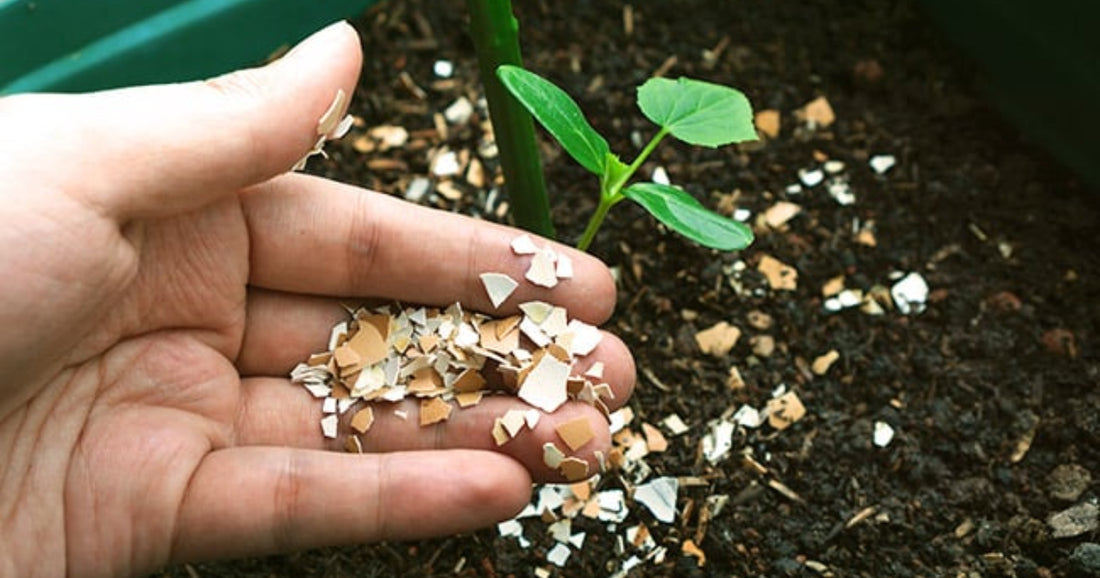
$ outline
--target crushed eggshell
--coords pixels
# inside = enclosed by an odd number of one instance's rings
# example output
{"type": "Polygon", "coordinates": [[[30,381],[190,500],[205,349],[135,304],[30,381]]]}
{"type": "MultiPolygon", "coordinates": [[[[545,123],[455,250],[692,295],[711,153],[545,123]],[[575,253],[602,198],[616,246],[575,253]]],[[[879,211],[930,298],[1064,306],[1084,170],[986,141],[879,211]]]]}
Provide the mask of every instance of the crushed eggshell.
{"type": "Polygon", "coordinates": [[[765,253],[761,258],[757,268],[765,277],[773,290],[797,290],[797,285],[798,273],[794,268],[765,253]]]}
{"type": "Polygon", "coordinates": [[[558,253],[556,256],[555,276],[559,279],[571,279],[574,275],[572,260],[564,254],[558,253]]]}
{"type": "Polygon", "coordinates": [[[791,391],[777,397],[768,400],[766,407],[769,425],[778,430],[783,430],[803,418],[806,412],[805,408],[795,392],[791,391]]]}
{"type": "Polygon", "coordinates": [[[506,274],[500,273],[482,273],[480,278],[494,308],[499,308],[515,290],[519,283],[506,274]]]}
{"type": "Polygon", "coordinates": [[[905,276],[894,284],[890,291],[898,311],[904,314],[919,314],[924,311],[929,292],[929,287],[924,279],[919,273],[913,272],[905,276]]]}
{"type": "Polygon", "coordinates": [[[785,201],[779,201],[767,209],[763,214],[765,221],[770,228],[775,229],[779,229],[789,221],[800,213],[802,209],[800,205],[785,201]]]}
{"type": "Polygon", "coordinates": [[[420,425],[423,426],[435,424],[448,420],[454,408],[451,404],[438,397],[434,397],[420,402],[420,425]]]}
{"type": "Polygon", "coordinates": [[[569,376],[570,365],[557,359],[552,355],[543,355],[535,366],[525,375],[517,395],[531,405],[551,414],[567,400],[566,382],[569,376]]]}
{"type": "Polygon", "coordinates": [[[566,480],[573,482],[587,478],[589,475],[589,466],[587,461],[573,457],[566,457],[560,463],[558,469],[566,480]]]}
{"type": "Polygon", "coordinates": [[[369,406],[367,406],[355,413],[351,420],[350,425],[352,429],[361,434],[366,433],[371,427],[373,425],[374,419],[373,409],[369,406]]]}
{"type": "Polygon", "coordinates": [[[831,366],[841,357],[838,351],[834,349],[816,358],[811,365],[811,370],[815,375],[822,376],[826,374],[831,366]]]}
{"type": "Polygon", "coordinates": [[[560,439],[572,450],[576,451],[593,439],[594,435],[587,417],[580,417],[575,419],[565,422],[557,426],[555,430],[560,439]]]}
{"type": "Polygon", "coordinates": [[[820,96],[805,105],[796,111],[796,115],[801,121],[816,127],[827,127],[834,123],[836,118],[833,110],[829,102],[825,96],[820,96]]]}
{"type": "Polygon", "coordinates": [[[884,448],[888,446],[893,439],[895,433],[893,428],[888,423],[881,421],[875,421],[873,427],[873,441],[874,445],[880,448],[884,448]]]}
{"type": "Polygon", "coordinates": [[[323,436],[329,439],[335,439],[337,435],[338,422],[339,418],[336,414],[329,414],[322,418],[320,423],[321,425],[323,436]]]}
{"type": "Polygon", "coordinates": [[[727,354],[736,344],[741,335],[741,329],[722,320],[708,329],[695,333],[695,340],[699,348],[703,353],[721,357],[727,354]]]}
{"type": "Polygon", "coordinates": [[[660,521],[666,523],[672,523],[675,519],[678,487],[678,480],[674,477],[659,477],[636,487],[633,494],[633,499],[644,506],[660,521]]]}
{"type": "Polygon", "coordinates": [[[543,443],[543,461],[546,466],[551,469],[558,469],[566,456],[557,447],[554,443],[550,442],[543,443]]]}
{"type": "Polygon", "coordinates": [[[556,286],[558,282],[557,267],[556,262],[557,254],[551,249],[545,248],[536,252],[533,257],[525,276],[527,280],[536,285],[547,288],[552,288],[556,286]]]}
{"type": "Polygon", "coordinates": [[[646,441],[648,451],[653,452],[662,452],[666,450],[668,446],[668,442],[659,429],[647,423],[643,423],[642,428],[646,441]]]}
{"type": "Polygon", "coordinates": [[[532,255],[538,252],[538,249],[530,235],[525,233],[516,237],[511,241],[510,246],[514,254],[519,255],[532,255]]]}
{"type": "Polygon", "coordinates": [[[677,414],[673,413],[666,416],[664,420],[660,423],[674,436],[680,435],[689,431],[688,427],[683,421],[681,417],[677,414]]]}
{"type": "Polygon", "coordinates": [[[823,297],[831,297],[843,291],[845,286],[845,278],[843,274],[829,279],[822,287],[821,291],[823,297]]]}
{"type": "Polygon", "coordinates": [[[754,116],[754,120],[756,128],[767,137],[773,139],[779,136],[781,123],[781,117],[778,110],[770,109],[765,109],[757,112],[754,116]]]}
{"type": "MultiPolygon", "coordinates": [[[[456,406],[466,408],[477,405],[486,394],[513,394],[550,413],[571,397],[607,412],[602,400],[612,398],[610,386],[591,376],[570,377],[575,363],[594,348],[602,333],[596,328],[568,318],[566,309],[536,302],[523,305],[541,319],[543,325],[535,327],[545,339],[533,348],[521,340],[521,326],[533,323],[527,314],[498,319],[466,311],[457,303],[445,309],[386,306],[373,309],[361,308],[351,311],[351,320],[340,322],[330,333],[329,351],[310,355],[307,363],[301,363],[291,370],[291,381],[306,388],[312,396],[321,399],[323,414],[333,417],[322,422],[322,434],[335,438],[339,424],[336,417],[360,402],[399,402],[411,396],[420,398],[420,423],[425,426],[447,420],[456,406]],[[493,368],[501,374],[496,386],[491,386],[484,372],[493,368]],[[545,326],[554,336],[553,340],[540,329],[545,326]]],[[[541,415],[537,409],[518,411],[507,419],[508,429],[498,422],[491,433],[498,444],[506,443],[524,424],[532,428],[541,415]]],[[[357,411],[347,426],[362,435],[373,422],[374,412],[368,408],[357,411]]],[[[408,418],[404,409],[393,410],[400,419],[408,418]]]]}
{"type": "Polygon", "coordinates": [[[894,156],[890,155],[876,155],[870,158],[869,163],[870,166],[874,172],[880,175],[885,173],[895,166],[896,160],[894,156]]]}

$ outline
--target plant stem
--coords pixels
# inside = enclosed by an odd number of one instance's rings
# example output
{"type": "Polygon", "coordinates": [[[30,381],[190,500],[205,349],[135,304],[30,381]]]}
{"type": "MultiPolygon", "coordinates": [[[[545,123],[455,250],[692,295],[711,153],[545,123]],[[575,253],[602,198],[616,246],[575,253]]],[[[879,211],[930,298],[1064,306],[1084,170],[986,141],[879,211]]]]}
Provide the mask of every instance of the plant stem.
{"type": "Polygon", "coordinates": [[[577,245],[578,250],[585,251],[589,247],[606,216],[610,208],[623,199],[622,189],[632,176],[669,132],[663,126],[647,144],[627,169],[612,182],[601,183],[601,190],[600,201],[596,211],[590,219],[582,236],[577,245]]]}
{"type": "Polygon", "coordinates": [[[620,183],[615,192],[617,193],[622,187],[626,179],[633,175],[668,133],[668,128],[662,127],[647,144],[631,164],[627,172],[623,183],[620,183]]]}
{"type": "Polygon", "coordinates": [[[470,31],[478,57],[481,78],[484,88],[513,215],[518,226],[540,235],[553,238],[555,234],[550,216],[549,203],[535,136],[533,119],[524,107],[510,95],[496,75],[497,68],[504,64],[522,66],[518,37],[518,23],[513,14],[510,0],[467,0],[470,17],[470,31]]]}
{"type": "Polygon", "coordinates": [[[601,199],[595,213],[591,217],[581,238],[577,245],[577,249],[586,252],[605,218],[609,210],[617,201],[601,195],[601,199]]]}

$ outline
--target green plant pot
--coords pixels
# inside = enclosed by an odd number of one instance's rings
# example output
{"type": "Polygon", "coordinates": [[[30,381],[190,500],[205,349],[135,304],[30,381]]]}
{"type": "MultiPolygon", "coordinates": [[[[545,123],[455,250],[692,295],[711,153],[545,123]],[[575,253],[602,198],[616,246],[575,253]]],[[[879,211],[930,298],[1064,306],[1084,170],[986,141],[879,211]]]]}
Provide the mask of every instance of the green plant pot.
{"type": "Polygon", "coordinates": [[[77,92],[140,84],[201,79],[260,62],[328,23],[357,15],[378,0],[114,0],[105,3],[82,0],[0,0],[0,94],[36,91],[77,92]]]}
{"type": "Polygon", "coordinates": [[[924,5],[957,44],[973,58],[981,70],[991,98],[999,107],[1028,137],[1045,147],[1066,165],[1080,174],[1089,185],[1100,191],[1100,36],[1095,29],[1100,22],[1100,4],[1090,1],[1039,2],[1032,0],[924,0],[924,5]]]}

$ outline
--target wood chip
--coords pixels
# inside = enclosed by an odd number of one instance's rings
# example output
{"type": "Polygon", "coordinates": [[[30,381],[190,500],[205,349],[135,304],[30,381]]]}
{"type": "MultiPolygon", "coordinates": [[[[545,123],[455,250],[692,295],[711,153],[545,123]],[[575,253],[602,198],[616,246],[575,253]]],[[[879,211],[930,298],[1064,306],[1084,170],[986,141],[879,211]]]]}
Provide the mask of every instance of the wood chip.
{"type": "Polygon", "coordinates": [[[806,411],[802,403],[795,392],[788,392],[781,396],[768,400],[766,407],[768,415],[768,423],[774,428],[778,430],[785,430],[791,425],[804,417],[806,411]]]}
{"type": "Polygon", "coordinates": [[[367,432],[371,427],[374,421],[373,409],[369,405],[355,413],[351,420],[350,425],[356,432],[363,434],[367,432]]]}
{"type": "Polygon", "coordinates": [[[500,307],[514,291],[518,286],[518,282],[507,275],[502,273],[482,273],[480,278],[494,308],[500,307]]]}
{"type": "Polygon", "coordinates": [[[773,139],[779,136],[781,124],[781,117],[778,110],[770,109],[766,109],[757,112],[754,117],[756,128],[767,137],[773,139]]]}
{"type": "Polygon", "coordinates": [[[581,417],[563,423],[557,426],[555,430],[560,439],[574,452],[592,440],[594,436],[591,426],[587,418],[581,417]]]}
{"type": "Polygon", "coordinates": [[[703,567],[706,562],[706,556],[704,551],[696,545],[694,541],[689,538],[682,543],[681,550],[686,555],[696,558],[698,567],[703,567]]]}
{"type": "Polygon", "coordinates": [[[438,397],[422,400],[420,404],[420,425],[423,426],[431,425],[445,421],[449,418],[454,407],[449,403],[438,397]]]}
{"type": "Polygon", "coordinates": [[[721,357],[729,353],[738,340],[741,334],[741,330],[737,327],[723,321],[717,323],[709,328],[695,334],[695,339],[699,348],[703,353],[721,357]]]}
{"type": "Polygon", "coordinates": [[[767,254],[762,256],[757,268],[766,278],[770,286],[775,290],[793,290],[797,289],[797,271],[792,267],[783,263],[767,254]]]}
{"type": "Polygon", "coordinates": [[[815,375],[822,376],[826,374],[831,366],[841,357],[837,350],[830,350],[830,351],[818,357],[812,362],[811,369],[815,375]]]}
{"type": "Polygon", "coordinates": [[[572,457],[567,457],[561,461],[558,469],[565,478],[567,480],[571,482],[579,481],[589,477],[589,466],[587,461],[572,457]]]}

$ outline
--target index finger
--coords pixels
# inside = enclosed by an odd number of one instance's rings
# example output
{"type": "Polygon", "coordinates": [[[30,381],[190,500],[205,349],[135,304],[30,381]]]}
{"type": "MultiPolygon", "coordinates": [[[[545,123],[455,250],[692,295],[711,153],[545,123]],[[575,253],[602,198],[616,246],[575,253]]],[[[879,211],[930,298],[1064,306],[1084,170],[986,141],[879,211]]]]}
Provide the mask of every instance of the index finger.
{"type": "Polygon", "coordinates": [[[549,247],[572,262],[573,277],[560,279],[554,288],[541,287],[524,278],[533,257],[514,253],[510,244],[522,232],[509,227],[415,205],[385,195],[307,175],[287,174],[241,194],[250,233],[251,285],[280,291],[348,297],[376,297],[440,306],[459,301],[469,307],[494,314],[511,314],[526,301],[542,300],[566,307],[570,317],[595,324],[609,318],[615,303],[615,286],[607,266],[593,256],[547,240],[535,238],[537,247],[549,247]],[[498,308],[493,307],[479,274],[504,273],[519,283],[514,293],[498,308]]]}

